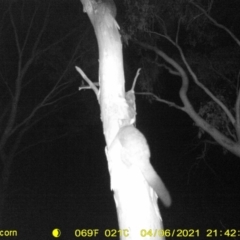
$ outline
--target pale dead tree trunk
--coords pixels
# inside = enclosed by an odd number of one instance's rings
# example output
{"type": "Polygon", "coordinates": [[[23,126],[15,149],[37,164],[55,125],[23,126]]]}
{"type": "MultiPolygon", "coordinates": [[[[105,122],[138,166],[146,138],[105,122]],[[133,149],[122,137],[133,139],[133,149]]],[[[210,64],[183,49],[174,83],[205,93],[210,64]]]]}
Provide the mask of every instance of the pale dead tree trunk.
{"type": "MultiPolygon", "coordinates": [[[[149,161],[150,155],[149,149],[145,137],[133,125],[136,113],[133,106],[130,101],[125,99],[125,83],[123,67],[122,46],[120,36],[118,31],[119,27],[115,20],[116,12],[116,8],[113,0],[103,0],[99,1],[91,0],[81,0],[84,10],[88,15],[94,28],[98,43],[99,49],[99,90],[90,81],[78,67],[77,70],[90,85],[97,95],[101,110],[101,118],[103,125],[104,135],[107,143],[106,152],[111,180],[111,188],[114,192],[114,197],[117,210],[120,231],[119,235],[121,239],[164,239],[162,220],[158,207],[157,199],[158,195],[166,206],[171,205],[171,198],[162,181],[153,169],[149,161]]],[[[134,98],[133,90],[127,95],[134,98]]]]}

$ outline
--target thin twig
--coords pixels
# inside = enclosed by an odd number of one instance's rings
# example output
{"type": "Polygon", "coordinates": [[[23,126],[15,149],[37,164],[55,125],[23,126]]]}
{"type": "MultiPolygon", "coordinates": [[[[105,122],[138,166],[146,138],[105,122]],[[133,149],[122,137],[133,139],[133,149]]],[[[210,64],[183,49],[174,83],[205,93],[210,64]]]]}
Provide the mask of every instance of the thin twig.
{"type": "MultiPolygon", "coordinates": [[[[76,69],[83,78],[89,85],[95,93],[97,97],[98,100],[99,91],[95,85],[86,75],[79,67],[75,66],[76,69]]],[[[79,90],[83,89],[83,87],[80,87],[79,90]]]]}
{"type": "Polygon", "coordinates": [[[162,102],[170,106],[171,107],[175,107],[175,108],[180,110],[185,111],[185,108],[178,105],[173,102],[163,99],[160,98],[154,94],[150,92],[140,92],[135,94],[142,95],[151,96],[153,97],[155,101],[162,102]]]}
{"type": "Polygon", "coordinates": [[[223,25],[219,23],[208,14],[203,8],[196,4],[192,2],[190,3],[192,4],[200,10],[213,24],[222,29],[229,34],[236,43],[240,46],[240,42],[238,38],[226,27],[223,25]]]}
{"type": "Polygon", "coordinates": [[[134,91],[137,79],[140,73],[141,69],[140,67],[137,71],[137,72],[132,85],[131,91],[134,91]]]}

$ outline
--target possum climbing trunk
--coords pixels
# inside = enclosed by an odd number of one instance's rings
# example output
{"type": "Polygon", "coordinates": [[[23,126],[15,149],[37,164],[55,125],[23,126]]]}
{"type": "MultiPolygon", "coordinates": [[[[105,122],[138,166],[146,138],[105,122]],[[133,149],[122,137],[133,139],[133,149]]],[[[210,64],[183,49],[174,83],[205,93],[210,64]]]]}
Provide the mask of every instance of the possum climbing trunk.
{"type": "MultiPolygon", "coordinates": [[[[160,214],[157,203],[157,195],[153,189],[149,186],[139,169],[130,164],[124,162],[123,146],[117,140],[115,144],[111,145],[116,137],[120,129],[126,125],[132,126],[132,110],[125,98],[125,83],[123,65],[122,46],[119,31],[119,26],[115,20],[116,12],[116,7],[113,0],[81,0],[84,10],[88,15],[94,28],[98,43],[99,51],[99,87],[98,98],[101,110],[101,119],[103,123],[103,128],[107,146],[106,151],[111,181],[111,188],[113,191],[117,210],[119,225],[119,235],[121,239],[164,239],[162,230],[163,228],[160,214]]],[[[131,131],[127,132],[130,138],[136,136],[131,136],[131,131]]]]}

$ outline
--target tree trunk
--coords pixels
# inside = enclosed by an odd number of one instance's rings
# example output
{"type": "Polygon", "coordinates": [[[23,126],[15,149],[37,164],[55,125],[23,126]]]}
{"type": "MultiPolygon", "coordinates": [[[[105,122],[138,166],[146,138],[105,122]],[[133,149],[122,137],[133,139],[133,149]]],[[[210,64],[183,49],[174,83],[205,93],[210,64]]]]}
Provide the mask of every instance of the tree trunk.
{"type": "MultiPolygon", "coordinates": [[[[161,229],[163,228],[162,221],[158,207],[156,190],[151,187],[147,181],[140,168],[141,163],[145,166],[150,165],[149,159],[145,159],[139,164],[134,162],[132,158],[127,156],[131,151],[131,146],[126,143],[134,142],[134,148],[138,148],[142,146],[147,150],[141,153],[150,157],[149,149],[146,141],[143,135],[131,124],[133,117],[130,113],[132,110],[125,98],[125,83],[123,65],[122,46],[120,36],[118,31],[119,27],[115,20],[116,8],[113,0],[104,0],[100,1],[90,0],[81,0],[85,11],[88,15],[94,28],[97,38],[99,49],[99,83],[100,89],[98,93],[98,98],[101,109],[101,119],[103,122],[103,129],[107,145],[106,152],[111,180],[111,188],[114,192],[114,198],[116,204],[120,231],[119,235],[121,239],[132,239],[136,240],[144,237],[144,239],[163,239],[161,229]]],[[[167,191],[166,199],[171,201],[167,191]]]]}

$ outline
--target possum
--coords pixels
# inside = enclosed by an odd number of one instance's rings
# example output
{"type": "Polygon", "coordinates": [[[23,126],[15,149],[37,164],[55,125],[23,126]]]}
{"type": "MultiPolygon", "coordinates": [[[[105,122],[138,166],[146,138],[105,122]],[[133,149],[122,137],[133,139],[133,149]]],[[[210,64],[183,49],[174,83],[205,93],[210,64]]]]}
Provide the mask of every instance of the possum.
{"type": "Polygon", "coordinates": [[[150,162],[150,152],[148,144],[143,134],[137,129],[132,125],[122,126],[117,134],[110,147],[114,147],[115,143],[116,145],[118,140],[122,146],[121,153],[122,159],[127,166],[133,165],[139,168],[139,169],[147,182],[153,189],[157,194],[160,199],[165,206],[169,207],[171,204],[171,198],[169,193],[161,178],[157,174],[150,162]]]}

